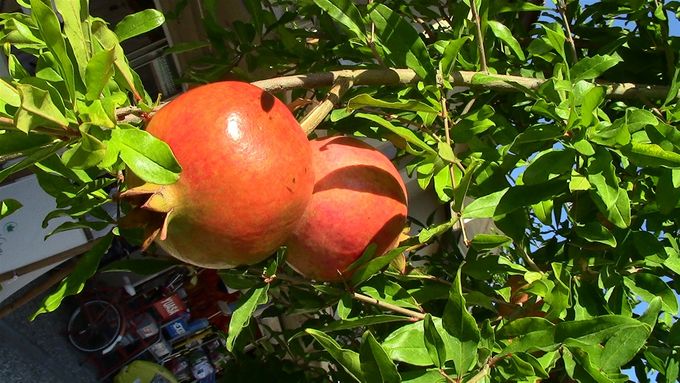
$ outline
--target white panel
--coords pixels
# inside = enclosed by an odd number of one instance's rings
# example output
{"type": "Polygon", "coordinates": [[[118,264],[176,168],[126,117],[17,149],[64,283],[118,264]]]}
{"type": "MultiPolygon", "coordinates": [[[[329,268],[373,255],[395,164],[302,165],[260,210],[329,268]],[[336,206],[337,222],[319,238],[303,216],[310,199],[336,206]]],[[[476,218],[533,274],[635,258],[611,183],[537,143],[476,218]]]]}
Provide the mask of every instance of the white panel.
{"type": "Polygon", "coordinates": [[[0,187],[0,200],[11,198],[19,201],[24,206],[4,219],[0,220],[0,273],[10,271],[83,244],[88,241],[83,230],[72,230],[57,234],[45,240],[45,236],[66,219],[53,219],[47,229],[43,229],[41,225],[44,218],[48,213],[56,208],[56,204],[53,198],[44,192],[40,187],[35,176],[28,176],[17,181],[0,187]]]}

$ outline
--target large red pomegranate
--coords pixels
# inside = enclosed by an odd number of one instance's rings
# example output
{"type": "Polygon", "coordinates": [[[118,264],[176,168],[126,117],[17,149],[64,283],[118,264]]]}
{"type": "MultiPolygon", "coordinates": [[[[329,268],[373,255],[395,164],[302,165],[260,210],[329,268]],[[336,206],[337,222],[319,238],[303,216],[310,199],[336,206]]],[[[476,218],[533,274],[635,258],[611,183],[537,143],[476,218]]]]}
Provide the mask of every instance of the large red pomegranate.
{"type": "Polygon", "coordinates": [[[369,244],[377,244],[376,256],[396,246],[400,234],[405,224],[407,212],[407,196],[404,184],[396,168],[383,154],[369,145],[351,137],[331,137],[311,141],[314,172],[316,180],[312,197],[303,216],[291,237],[286,241],[288,262],[297,271],[309,278],[321,281],[337,281],[349,278],[352,273],[347,270],[348,266],[360,257],[369,244]]]}
{"type": "Polygon", "coordinates": [[[126,195],[147,198],[141,208],[165,214],[155,242],[173,256],[188,263],[209,268],[224,268],[259,262],[276,250],[290,234],[303,213],[312,193],[314,179],[311,163],[311,151],[306,137],[294,117],[283,103],[270,94],[250,84],[238,82],[218,82],[194,88],[167,104],[151,118],[146,130],[169,145],[182,168],[179,180],[171,185],[141,185],[128,191],[126,195]]]}

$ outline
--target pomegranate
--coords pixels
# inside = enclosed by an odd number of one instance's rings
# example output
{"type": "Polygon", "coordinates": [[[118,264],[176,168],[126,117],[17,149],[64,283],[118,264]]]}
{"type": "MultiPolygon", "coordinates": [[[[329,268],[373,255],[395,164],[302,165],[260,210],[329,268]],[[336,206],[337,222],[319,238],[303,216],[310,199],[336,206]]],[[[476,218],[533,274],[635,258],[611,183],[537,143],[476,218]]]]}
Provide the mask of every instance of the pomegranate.
{"type": "Polygon", "coordinates": [[[347,270],[348,266],[360,257],[369,244],[377,244],[375,255],[379,255],[396,246],[401,232],[406,222],[407,208],[407,195],[405,186],[397,170],[387,157],[369,145],[351,137],[331,137],[311,141],[314,173],[316,180],[312,197],[303,216],[292,235],[286,242],[288,263],[297,271],[309,278],[321,281],[339,281],[349,278],[353,272],[347,270]]]}
{"type": "Polygon", "coordinates": [[[226,268],[244,264],[253,264],[266,258],[280,246],[290,234],[303,213],[312,193],[314,180],[311,163],[312,155],[307,139],[294,117],[283,103],[270,94],[250,84],[230,81],[204,85],[188,91],[166,105],[151,118],[146,130],[169,145],[182,168],[179,180],[171,185],[140,185],[127,191],[124,196],[143,199],[141,208],[147,212],[132,212],[132,217],[142,215],[145,221],[158,224],[151,230],[147,229],[160,247],[176,258],[195,265],[208,268],[226,268]],[[149,219],[149,211],[163,215],[161,219],[149,219]]]}

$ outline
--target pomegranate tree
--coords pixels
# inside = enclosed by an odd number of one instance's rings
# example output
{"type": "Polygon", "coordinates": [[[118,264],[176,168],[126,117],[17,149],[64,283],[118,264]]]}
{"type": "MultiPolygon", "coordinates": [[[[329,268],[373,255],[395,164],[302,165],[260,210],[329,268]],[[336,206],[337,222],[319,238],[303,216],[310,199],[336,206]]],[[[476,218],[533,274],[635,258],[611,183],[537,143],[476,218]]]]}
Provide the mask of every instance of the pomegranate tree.
{"type": "Polygon", "coordinates": [[[352,275],[347,267],[360,257],[370,244],[377,245],[375,255],[380,255],[396,245],[400,234],[405,224],[407,212],[407,196],[406,189],[397,169],[383,154],[366,143],[350,137],[331,137],[311,141],[314,173],[316,180],[312,197],[303,216],[290,239],[286,243],[288,250],[287,260],[292,267],[305,276],[319,281],[340,281],[352,275]]]}
{"type": "Polygon", "coordinates": [[[314,181],[311,163],[311,151],[306,137],[294,117],[283,103],[270,94],[250,84],[238,82],[218,82],[192,89],[172,101],[155,114],[148,125],[147,131],[168,144],[182,167],[182,172],[177,182],[169,185],[140,184],[133,187],[124,194],[138,200],[141,210],[131,212],[132,220],[145,222],[149,239],[155,238],[160,247],[178,259],[196,265],[209,268],[224,268],[259,262],[274,252],[289,235],[302,215],[311,195],[314,181]]]}

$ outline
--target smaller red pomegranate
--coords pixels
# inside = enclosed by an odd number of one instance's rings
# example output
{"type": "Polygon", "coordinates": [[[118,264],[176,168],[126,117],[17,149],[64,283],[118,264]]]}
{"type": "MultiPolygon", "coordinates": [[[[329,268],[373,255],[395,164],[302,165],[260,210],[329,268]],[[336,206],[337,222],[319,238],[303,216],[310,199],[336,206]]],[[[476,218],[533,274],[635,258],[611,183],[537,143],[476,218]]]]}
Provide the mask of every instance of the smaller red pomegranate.
{"type": "Polygon", "coordinates": [[[347,270],[348,266],[358,259],[370,244],[377,244],[376,255],[381,255],[397,245],[400,234],[406,223],[407,207],[407,194],[405,186],[397,170],[388,158],[371,146],[354,138],[338,136],[310,141],[313,155],[313,167],[316,180],[312,196],[303,216],[286,244],[288,249],[287,261],[295,270],[309,278],[320,281],[342,281],[352,276],[347,270]]]}

